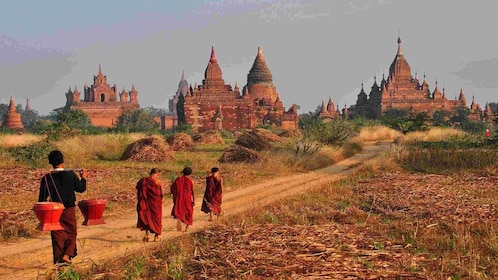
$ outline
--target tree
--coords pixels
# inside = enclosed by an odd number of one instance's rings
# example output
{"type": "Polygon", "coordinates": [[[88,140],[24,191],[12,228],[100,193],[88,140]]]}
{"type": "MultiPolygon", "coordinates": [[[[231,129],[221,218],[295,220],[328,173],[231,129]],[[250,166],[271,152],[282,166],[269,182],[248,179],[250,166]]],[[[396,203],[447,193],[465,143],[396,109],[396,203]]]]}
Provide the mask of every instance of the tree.
{"type": "Polygon", "coordinates": [[[65,124],[68,127],[72,129],[87,129],[91,127],[92,126],[90,118],[86,113],[80,110],[71,110],[67,112],[59,111],[56,116],[56,122],[65,124]]]}
{"type": "Polygon", "coordinates": [[[5,121],[6,119],[7,114],[8,110],[8,105],[6,104],[0,104],[0,119],[1,121],[5,121]]]}
{"type": "Polygon", "coordinates": [[[155,108],[151,106],[152,107],[147,107],[143,109],[150,115],[154,117],[159,116],[164,116],[168,113],[166,109],[163,109],[155,108]]]}
{"type": "Polygon", "coordinates": [[[457,108],[455,114],[450,117],[450,123],[453,125],[460,125],[468,121],[469,121],[469,117],[470,111],[468,108],[462,106],[462,107],[457,108]]]}
{"type": "Polygon", "coordinates": [[[118,119],[117,128],[119,131],[136,132],[145,132],[150,131],[157,130],[159,126],[154,120],[154,119],[148,112],[143,109],[131,109],[129,110],[125,110],[122,115],[118,119]]]}
{"type": "Polygon", "coordinates": [[[176,105],[177,114],[178,124],[186,124],[186,118],[184,108],[185,99],[183,95],[184,94],[180,94],[176,105]]]}
{"type": "Polygon", "coordinates": [[[423,131],[428,129],[427,122],[430,119],[427,113],[423,111],[419,113],[415,114],[411,113],[407,110],[403,109],[390,109],[385,112],[381,119],[382,123],[392,128],[400,131],[405,134],[412,131],[423,131]]]}
{"type": "Polygon", "coordinates": [[[299,128],[301,129],[305,129],[315,127],[319,127],[324,124],[322,120],[318,118],[318,114],[315,112],[308,112],[310,113],[301,114],[299,117],[299,128]]]}
{"type": "Polygon", "coordinates": [[[433,126],[448,126],[451,124],[449,123],[450,117],[450,112],[449,112],[446,110],[438,110],[434,112],[432,122],[433,126]]]}

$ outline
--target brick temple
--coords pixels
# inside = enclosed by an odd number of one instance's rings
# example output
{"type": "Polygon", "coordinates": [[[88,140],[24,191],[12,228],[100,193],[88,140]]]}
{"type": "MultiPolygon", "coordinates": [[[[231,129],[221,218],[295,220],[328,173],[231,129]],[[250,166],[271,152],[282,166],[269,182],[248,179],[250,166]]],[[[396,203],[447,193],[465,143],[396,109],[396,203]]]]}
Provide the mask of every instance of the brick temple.
{"type": "Polygon", "coordinates": [[[363,83],[357,99],[356,104],[347,109],[347,116],[354,116],[359,115],[371,118],[379,118],[386,110],[393,109],[406,109],[413,113],[427,112],[431,116],[437,110],[454,111],[458,108],[470,108],[472,119],[479,119],[486,116],[484,114],[492,114],[488,104],[487,103],[484,111],[472,98],[472,104],[468,106],[466,97],[462,88],[460,91],[458,97],[452,100],[448,99],[444,88],[440,89],[436,80],[434,89],[431,91],[425,77],[420,81],[416,74],[412,77],[410,66],[404,56],[400,37],[398,37],[397,43],[398,45],[395,57],[389,68],[389,73],[387,79],[383,76],[379,86],[374,76],[374,82],[368,95],[364,92],[363,83]]]}
{"type": "Polygon", "coordinates": [[[84,85],[83,94],[83,100],[81,100],[81,93],[75,85],[74,90],[69,89],[66,93],[66,101],[65,110],[81,110],[89,116],[93,126],[111,127],[115,126],[119,117],[125,110],[132,109],[139,109],[138,93],[133,84],[130,91],[126,91],[124,87],[119,93],[116,83],[111,87],[107,81],[107,76],[102,73],[101,65],[100,64],[98,74],[94,78],[94,83],[90,86],[84,85]]]}
{"type": "Polygon", "coordinates": [[[286,111],[279,94],[273,82],[272,75],[264,58],[261,47],[259,47],[254,63],[247,76],[247,83],[241,90],[236,82],[234,88],[223,80],[222,71],[218,63],[214,48],[212,46],[210,59],[206,68],[203,83],[187,89],[183,75],[177,94],[176,106],[172,104],[177,113],[179,123],[191,125],[194,131],[252,129],[259,125],[268,125],[287,130],[298,129],[298,116],[295,103],[286,111]]]}
{"type": "Polygon", "coordinates": [[[25,128],[21,120],[21,116],[19,112],[17,112],[16,105],[15,105],[13,96],[11,96],[5,121],[3,122],[2,126],[17,130],[25,128]]]}

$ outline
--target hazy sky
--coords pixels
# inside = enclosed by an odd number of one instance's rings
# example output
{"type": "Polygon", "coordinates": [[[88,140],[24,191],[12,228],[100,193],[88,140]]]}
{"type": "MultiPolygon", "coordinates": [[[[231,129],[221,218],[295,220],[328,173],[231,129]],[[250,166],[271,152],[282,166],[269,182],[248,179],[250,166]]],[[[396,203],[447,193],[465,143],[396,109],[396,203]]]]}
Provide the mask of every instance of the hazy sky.
{"type": "Polygon", "coordinates": [[[493,0],[459,1],[451,0],[357,0],[263,1],[226,0],[212,1],[128,0],[84,1],[62,0],[15,0],[2,5],[0,16],[0,103],[7,104],[11,95],[24,107],[28,96],[32,108],[44,115],[65,104],[65,92],[76,85],[81,91],[85,84],[91,85],[100,65],[110,84],[129,90],[134,83],[141,107],[167,108],[167,101],[175,94],[183,70],[189,84],[201,84],[213,45],[226,83],[245,85],[248,73],[257,54],[257,48],[261,45],[275,85],[287,109],[294,103],[300,106],[300,114],[312,111],[330,96],[341,108],[355,104],[362,81],[368,94],[375,75],[379,81],[385,75],[396,54],[398,32],[401,36],[404,53],[414,76],[416,71],[421,80],[425,74],[432,92],[436,81],[440,88],[445,87],[447,98],[454,99],[462,87],[469,102],[474,94],[477,102],[484,106],[486,102],[498,102],[498,38],[496,34],[498,1],[493,0]]]}

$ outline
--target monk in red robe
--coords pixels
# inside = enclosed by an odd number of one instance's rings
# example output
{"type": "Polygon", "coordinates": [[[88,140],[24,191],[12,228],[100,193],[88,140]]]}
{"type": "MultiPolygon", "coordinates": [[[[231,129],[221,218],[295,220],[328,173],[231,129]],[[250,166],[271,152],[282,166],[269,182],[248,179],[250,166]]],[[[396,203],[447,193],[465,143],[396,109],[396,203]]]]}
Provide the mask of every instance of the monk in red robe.
{"type": "Polygon", "coordinates": [[[195,201],[193,181],[189,177],[193,170],[189,167],[185,167],[182,172],[182,176],[177,177],[172,184],[170,188],[170,191],[173,197],[173,206],[171,214],[177,221],[177,230],[180,231],[182,230],[182,221],[185,225],[185,232],[188,231],[188,227],[193,224],[193,206],[195,205],[195,201]]]}
{"type": "Polygon", "coordinates": [[[219,168],[213,167],[211,170],[211,175],[206,178],[206,187],[201,208],[201,212],[202,211],[210,215],[208,220],[212,222],[212,214],[215,214],[218,218],[221,214],[222,192],[223,179],[219,173],[219,168]]]}
{"type": "Polygon", "coordinates": [[[160,171],[156,168],[150,170],[150,176],[142,178],[138,181],[136,186],[137,194],[137,211],[138,215],[137,228],[145,232],[145,235],[142,240],[145,242],[149,241],[149,232],[155,234],[154,241],[157,241],[162,232],[162,209],[163,189],[163,185],[159,178],[160,171]]]}
{"type": "Polygon", "coordinates": [[[76,192],[81,193],[85,192],[87,187],[87,170],[79,170],[80,179],[74,171],[64,170],[64,155],[58,150],[49,152],[48,159],[53,168],[51,172],[44,175],[41,179],[38,202],[50,201],[63,203],[64,209],[59,221],[64,230],[51,231],[51,235],[53,256],[53,260],[54,264],[70,264],[73,257],[77,256],[77,226],[75,206],[76,206],[76,192]]]}

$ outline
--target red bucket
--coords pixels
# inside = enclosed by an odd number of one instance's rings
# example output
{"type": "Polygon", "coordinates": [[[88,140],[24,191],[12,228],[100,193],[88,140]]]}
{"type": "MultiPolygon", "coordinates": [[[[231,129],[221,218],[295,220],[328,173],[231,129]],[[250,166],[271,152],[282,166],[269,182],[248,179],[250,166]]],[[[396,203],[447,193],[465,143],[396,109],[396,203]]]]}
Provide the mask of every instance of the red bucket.
{"type": "Polygon", "coordinates": [[[43,231],[47,231],[64,230],[64,228],[60,225],[59,220],[62,214],[64,207],[62,203],[56,202],[39,202],[32,207],[40,223],[36,229],[43,231]]]}
{"type": "Polygon", "coordinates": [[[102,216],[106,205],[106,199],[90,199],[88,200],[83,200],[78,203],[79,208],[82,213],[84,217],[83,225],[92,225],[105,224],[102,216]]]}

